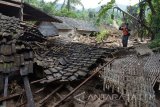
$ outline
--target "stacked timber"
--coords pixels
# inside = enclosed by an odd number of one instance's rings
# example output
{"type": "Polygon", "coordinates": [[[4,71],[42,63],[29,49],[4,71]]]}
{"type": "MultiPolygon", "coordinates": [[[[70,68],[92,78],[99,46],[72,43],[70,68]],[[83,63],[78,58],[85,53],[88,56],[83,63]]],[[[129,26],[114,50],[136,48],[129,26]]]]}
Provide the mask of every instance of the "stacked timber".
{"type": "Polygon", "coordinates": [[[103,75],[104,83],[104,90],[105,88],[109,89],[111,86],[112,90],[115,90],[120,93],[126,102],[126,104],[129,104],[129,107],[156,107],[155,93],[154,92],[153,88],[156,81],[158,80],[160,72],[160,68],[159,67],[160,63],[158,58],[156,57],[160,57],[159,55],[154,55],[143,57],[137,57],[137,55],[128,55],[127,57],[118,59],[113,62],[112,65],[107,66],[104,70],[104,77],[103,75]]]}

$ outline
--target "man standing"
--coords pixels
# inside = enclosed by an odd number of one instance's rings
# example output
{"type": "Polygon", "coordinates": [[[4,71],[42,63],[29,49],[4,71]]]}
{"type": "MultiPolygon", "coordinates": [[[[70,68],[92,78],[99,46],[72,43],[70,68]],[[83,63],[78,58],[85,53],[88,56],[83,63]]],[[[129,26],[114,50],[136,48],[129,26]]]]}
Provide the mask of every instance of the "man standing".
{"type": "Polygon", "coordinates": [[[129,29],[128,28],[128,23],[125,23],[124,25],[119,28],[119,30],[122,30],[123,34],[122,41],[123,47],[127,47],[128,43],[128,39],[130,35],[129,31],[131,30],[129,29]]]}

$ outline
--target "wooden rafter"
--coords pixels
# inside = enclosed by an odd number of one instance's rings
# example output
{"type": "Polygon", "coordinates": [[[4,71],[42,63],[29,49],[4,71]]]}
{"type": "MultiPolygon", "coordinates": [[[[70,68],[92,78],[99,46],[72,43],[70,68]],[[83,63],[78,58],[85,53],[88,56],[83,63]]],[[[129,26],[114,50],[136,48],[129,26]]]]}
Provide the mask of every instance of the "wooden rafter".
{"type": "Polygon", "coordinates": [[[16,7],[20,8],[21,6],[18,4],[13,3],[5,1],[0,1],[0,4],[6,5],[14,7],[16,7]]]}

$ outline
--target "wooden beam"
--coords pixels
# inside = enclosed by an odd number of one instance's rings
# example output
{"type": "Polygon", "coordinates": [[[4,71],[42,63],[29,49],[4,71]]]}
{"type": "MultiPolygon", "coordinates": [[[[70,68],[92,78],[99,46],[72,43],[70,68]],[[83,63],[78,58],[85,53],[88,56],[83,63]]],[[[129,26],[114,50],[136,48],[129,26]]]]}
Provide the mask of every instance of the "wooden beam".
{"type": "Polygon", "coordinates": [[[23,12],[24,14],[23,10],[24,4],[23,6],[24,0],[21,0],[21,5],[20,14],[20,18],[22,22],[23,20],[23,12]]]}
{"type": "Polygon", "coordinates": [[[20,8],[21,6],[17,4],[12,3],[4,1],[0,1],[0,4],[6,5],[14,7],[16,7],[20,8]]]}
{"type": "Polygon", "coordinates": [[[11,3],[20,4],[21,0],[0,0],[3,1],[10,2],[11,3]]]}

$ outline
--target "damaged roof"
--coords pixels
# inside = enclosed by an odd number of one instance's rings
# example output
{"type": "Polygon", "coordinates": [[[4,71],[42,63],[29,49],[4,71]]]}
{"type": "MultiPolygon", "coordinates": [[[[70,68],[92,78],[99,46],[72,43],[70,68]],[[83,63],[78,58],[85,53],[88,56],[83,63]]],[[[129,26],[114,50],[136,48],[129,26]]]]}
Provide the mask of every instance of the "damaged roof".
{"type": "MultiPolygon", "coordinates": [[[[37,56],[35,59],[35,63],[43,68],[44,72],[43,72],[46,78],[42,83],[55,81],[60,82],[68,82],[80,80],[84,78],[86,76],[99,64],[98,60],[99,60],[107,53],[112,51],[111,49],[103,48],[98,48],[98,47],[85,44],[78,43],[74,43],[72,42],[68,44],[64,44],[59,42],[52,41],[48,41],[48,45],[50,46],[46,46],[42,44],[38,47],[33,45],[34,49],[39,50],[41,50],[41,56],[37,56]]],[[[38,51],[35,53],[39,53],[38,51]]]]}
{"type": "MultiPolygon", "coordinates": [[[[56,16],[56,18],[57,18],[63,21],[63,24],[60,24],[66,27],[64,28],[67,28],[66,24],[67,26],[68,24],[69,28],[77,28],[75,29],[82,31],[80,30],[85,31],[93,31],[97,32],[100,30],[92,23],[87,21],[74,19],[73,18],[63,17],[56,16]]],[[[61,27],[60,25],[58,28],[61,27]]],[[[57,23],[56,25],[58,25],[57,23]]]]}
{"type": "MultiPolygon", "coordinates": [[[[45,21],[60,22],[60,23],[63,22],[59,19],[53,16],[51,16],[37,8],[27,3],[23,3],[24,8],[23,9],[24,13],[23,17],[24,15],[24,21],[34,21],[32,20],[41,21],[45,21]]],[[[19,18],[17,17],[19,17],[20,7],[21,9],[21,4],[20,0],[0,0],[0,13],[1,13],[5,15],[13,17],[12,16],[19,18]]]]}
{"type": "Polygon", "coordinates": [[[60,23],[63,22],[59,19],[53,16],[51,16],[37,8],[26,3],[24,3],[24,19],[27,20],[32,20],[45,21],[60,22],[60,23]]]}
{"type": "Polygon", "coordinates": [[[53,25],[56,26],[57,29],[64,30],[70,30],[74,28],[70,26],[63,22],[63,23],[52,22],[53,25]]]}

